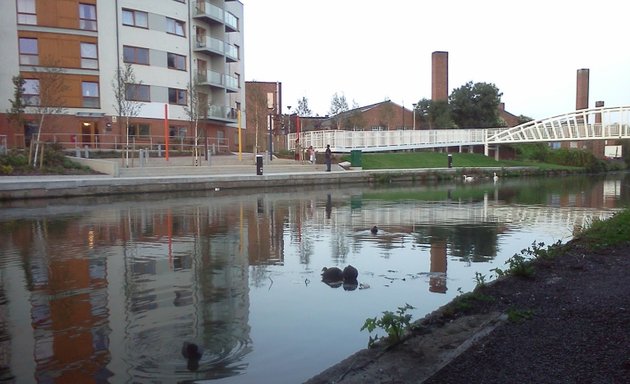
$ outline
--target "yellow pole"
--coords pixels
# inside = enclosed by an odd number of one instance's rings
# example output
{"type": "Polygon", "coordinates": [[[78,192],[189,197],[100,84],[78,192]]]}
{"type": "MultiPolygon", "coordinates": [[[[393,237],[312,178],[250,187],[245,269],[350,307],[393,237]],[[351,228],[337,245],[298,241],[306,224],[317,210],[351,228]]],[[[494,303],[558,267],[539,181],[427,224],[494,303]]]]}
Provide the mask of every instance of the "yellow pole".
{"type": "Polygon", "coordinates": [[[241,109],[237,110],[238,132],[238,157],[239,161],[242,161],[242,138],[241,119],[241,109]]]}

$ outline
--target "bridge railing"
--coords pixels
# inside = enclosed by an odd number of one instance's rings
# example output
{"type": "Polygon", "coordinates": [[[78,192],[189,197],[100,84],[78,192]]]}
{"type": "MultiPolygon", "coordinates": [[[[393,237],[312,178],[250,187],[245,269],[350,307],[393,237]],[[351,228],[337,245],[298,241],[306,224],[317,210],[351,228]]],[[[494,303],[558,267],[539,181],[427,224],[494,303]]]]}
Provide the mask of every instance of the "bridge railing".
{"type": "MultiPolygon", "coordinates": [[[[466,130],[448,129],[441,130],[405,130],[383,131],[356,131],[334,130],[301,132],[299,141],[303,147],[313,146],[318,151],[323,151],[328,143],[335,152],[349,152],[355,149],[359,149],[365,152],[371,152],[389,150],[395,150],[442,147],[461,145],[480,145],[485,143],[487,133],[485,129],[470,129],[466,130]]],[[[288,150],[294,150],[297,133],[290,133],[287,142],[288,150]]]]}

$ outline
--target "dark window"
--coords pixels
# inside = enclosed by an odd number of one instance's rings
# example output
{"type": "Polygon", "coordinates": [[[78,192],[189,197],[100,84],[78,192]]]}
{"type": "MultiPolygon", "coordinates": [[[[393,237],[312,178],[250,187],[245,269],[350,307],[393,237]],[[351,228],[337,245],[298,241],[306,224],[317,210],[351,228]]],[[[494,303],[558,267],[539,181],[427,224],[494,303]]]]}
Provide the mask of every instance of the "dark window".
{"type": "Polygon", "coordinates": [[[150,134],[150,125],[145,123],[130,123],[129,126],[129,136],[149,136],[150,134]]]}
{"type": "Polygon", "coordinates": [[[184,56],[172,53],[168,53],[167,56],[167,62],[168,68],[172,69],[176,69],[185,71],[186,69],[186,57],[184,56]]]}
{"type": "Polygon", "coordinates": [[[186,90],[180,89],[170,88],[168,89],[169,103],[172,104],[183,105],[187,105],[187,103],[186,90]]]}
{"type": "Polygon", "coordinates": [[[125,63],[140,64],[149,65],[149,49],[129,46],[123,46],[123,60],[125,63]]]}
{"type": "Polygon", "coordinates": [[[134,84],[128,84],[126,88],[126,94],[125,96],[126,100],[137,101],[150,102],[150,88],[148,85],[134,84]]]}

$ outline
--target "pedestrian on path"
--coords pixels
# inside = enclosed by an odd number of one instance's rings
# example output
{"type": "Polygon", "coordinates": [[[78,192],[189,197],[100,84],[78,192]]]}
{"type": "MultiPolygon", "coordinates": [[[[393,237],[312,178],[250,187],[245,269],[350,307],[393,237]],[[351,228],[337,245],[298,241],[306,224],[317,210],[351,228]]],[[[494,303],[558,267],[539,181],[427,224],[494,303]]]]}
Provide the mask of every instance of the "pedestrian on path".
{"type": "Polygon", "coordinates": [[[332,155],[331,151],[330,146],[328,143],[326,147],[325,156],[326,172],[330,172],[331,170],[332,155]]]}

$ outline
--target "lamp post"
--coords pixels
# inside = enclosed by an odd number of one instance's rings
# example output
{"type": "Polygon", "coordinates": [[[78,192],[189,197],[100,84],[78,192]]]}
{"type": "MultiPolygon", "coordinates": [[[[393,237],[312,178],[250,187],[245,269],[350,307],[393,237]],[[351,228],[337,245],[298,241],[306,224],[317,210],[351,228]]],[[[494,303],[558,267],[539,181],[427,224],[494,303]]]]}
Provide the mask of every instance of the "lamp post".
{"type": "Polygon", "coordinates": [[[288,111],[288,132],[290,135],[291,131],[291,105],[287,105],[288,111]]]}
{"type": "Polygon", "coordinates": [[[416,128],[416,109],[417,103],[414,103],[412,104],[413,108],[413,130],[417,129],[416,128]]]}
{"type": "Polygon", "coordinates": [[[268,119],[269,139],[269,160],[272,161],[273,159],[273,141],[272,143],[273,137],[273,113],[272,115],[273,108],[268,108],[269,112],[268,115],[268,119]]]}

